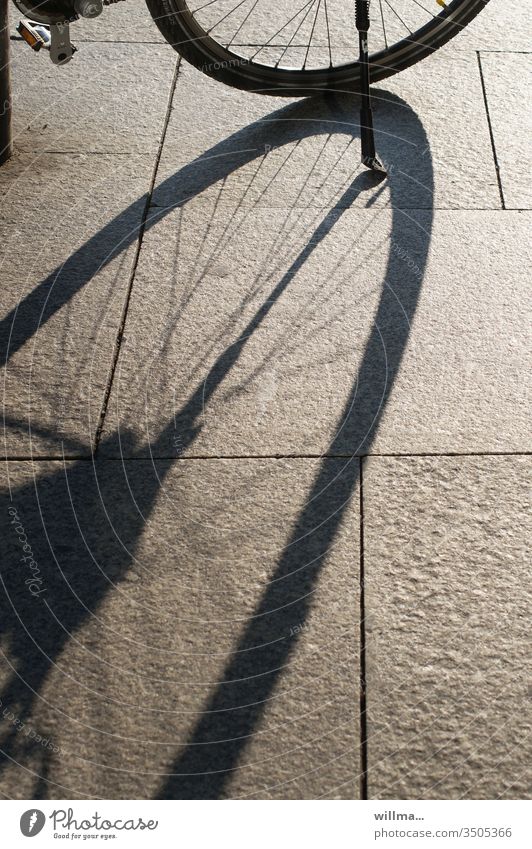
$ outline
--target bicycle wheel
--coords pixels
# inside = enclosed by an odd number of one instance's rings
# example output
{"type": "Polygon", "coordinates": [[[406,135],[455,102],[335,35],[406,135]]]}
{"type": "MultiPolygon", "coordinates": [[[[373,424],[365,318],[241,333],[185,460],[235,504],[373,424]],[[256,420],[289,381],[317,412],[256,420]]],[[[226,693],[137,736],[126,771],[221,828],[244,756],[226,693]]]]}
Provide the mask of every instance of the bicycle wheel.
{"type": "MultiPolygon", "coordinates": [[[[158,0],[146,0],[150,13],[166,40],[186,59],[204,73],[233,87],[267,94],[301,96],[328,90],[358,90],[360,82],[357,33],[355,26],[355,0],[264,0],[158,0]]],[[[490,0],[451,0],[443,10],[438,0],[373,0],[371,7],[370,56],[372,82],[378,82],[425,58],[462,30],[490,0]]]]}

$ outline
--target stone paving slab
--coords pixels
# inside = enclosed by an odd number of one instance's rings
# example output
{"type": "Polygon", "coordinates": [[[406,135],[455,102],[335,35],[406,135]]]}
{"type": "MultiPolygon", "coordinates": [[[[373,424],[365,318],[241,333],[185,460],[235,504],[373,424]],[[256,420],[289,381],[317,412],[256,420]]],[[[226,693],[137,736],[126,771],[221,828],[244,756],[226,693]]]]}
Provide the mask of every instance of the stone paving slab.
{"type": "MultiPolygon", "coordinates": [[[[121,457],[120,431],[134,433],[135,449],[145,456],[238,456],[242,455],[463,452],[528,450],[528,313],[526,237],[529,222],[525,213],[481,212],[430,212],[373,209],[359,210],[236,210],[196,201],[151,222],[145,237],[105,425],[107,453],[121,457]],[[472,241],[466,234],[482,233],[482,240],[472,241]]],[[[349,191],[363,191],[369,205],[376,188],[363,177],[349,191]]]]}
{"type": "Polygon", "coordinates": [[[530,145],[532,130],[532,120],[529,101],[532,84],[532,54],[512,54],[506,53],[492,54],[484,53],[480,56],[490,117],[506,208],[532,208],[532,157],[530,145]]]}
{"type": "MultiPolygon", "coordinates": [[[[187,66],[182,66],[159,170],[154,202],[169,206],[185,195],[215,196],[219,187],[211,184],[210,174],[224,171],[224,191],[242,198],[242,185],[250,185],[242,203],[267,207],[304,206],[328,206],[331,179],[353,177],[360,168],[359,99],[345,95],[298,100],[233,91],[187,66]]],[[[438,55],[382,84],[375,91],[375,122],[380,155],[389,167],[391,191],[385,189],[375,203],[417,208],[428,207],[501,208],[478,64],[476,54],[454,57],[438,55]]]]}
{"type": "Polygon", "coordinates": [[[0,169],[2,261],[0,265],[1,311],[1,350],[8,363],[3,370],[3,395],[5,416],[4,451],[10,456],[77,456],[92,450],[134,262],[137,240],[153,169],[153,158],[145,156],[46,154],[21,153],[0,169]]]}
{"type": "MultiPolygon", "coordinates": [[[[164,38],[153,21],[144,0],[121,0],[105,9],[98,18],[90,20],[79,19],[71,28],[71,37],[74,43],[83,41],[150,42],[164,42],[164,38]]],[[[86,47],[82,46],[83,53],[86,47]]]]}
{"type": "MultiPolygon", "coordinates": [[[[359,524],[358,459],[241,459],[241,455],[528,451],[528,215],[501,210],[475,50],[506,51],[530,49],[525,5],[492,0],[486,12],[438,55],[385,84],[376,100],[379,146],[392,171],[387,185],[359,176],[354,103],[340,96],[319,103],[266,99],[229,90],[186,66],[181,72],[101,444],[102,460],[10,463],[4,498],[0,683],[3,794],[15,798],[356,798],[359,791],[359,524]],[[240,459],[153,460],[190,455],[240,459]],[[22,560],[25,538],[38,568],[22,560]]],[[[370,795],[383,798],[529,796],[530,778],[525,738],[528,601],[524,594],[526,458],[517,457],[369,459],[364,476],[370,795]]],[[[120,44],[126,26],[129,41],[161,40],[142,6],[129,0],[95,22],[72,29],[87,41],[64,70],[13,43],[17,158],[0,170],[1,234],[8,251],[1,272],[3,343],[13,354],[6,371],[7,449],[13,456],[87,456],[93,446],[134,257],[133,238],[140,223],[177,57],[166,44],[120,44]]],[[[509,205],[523,205],[524,183],[512,161],[524,135],[518,94],[508,128],[500,123],[505,78],[520,86],[522,56],[501,55],[501,80],[494,53],[481,55],[497,146],[509,149],[501,171],[509,205]]]]}
{"type": "Polygon", "coordinates": [[[13,132],[15,148],[32,151],[100,153],[157,153],[163,128],[177,57],[174,51],[162,45],[128,45],[113,43],[84,44],[81,52],[66,66],[57,69],[46,56],[33,52],[20,42],[12,42],[13,132]]]}
{"type": "Polygon", "coordinates": [[[236,798],[278,798],[357,797],[359,784],[358,665],[359,571],[358,462],[303,460],[157,463],[135,460],[128,462],[15,462],[3,467],[2,627],[6,654],[0,663],[2,718],[0,731],[7,758],[0,763],[3,791],[13,798],[236,798]],[[23,544],[31,550],[23,562],[23,544]]]}
{"type": "Polygon", "coordinates": [[[507,0],[490,0],[484,10],[456,37],[444,48],[447,52],[469,50],[483,50],[498,51],[502,50],[517,51],[529,51],[532,37],[532,30],[529,10],[526,3],[520,2],[507,2],[507,0]]]}
{"type": "Polygon", "coordinates": [[[530,629],[531,599],[528,578],[530,527],[530,457],[430,458],[371,458],[364,462],[364,540],[369,797],[389,799],[529,798],[532,779],[530,735],[530,629]]]}

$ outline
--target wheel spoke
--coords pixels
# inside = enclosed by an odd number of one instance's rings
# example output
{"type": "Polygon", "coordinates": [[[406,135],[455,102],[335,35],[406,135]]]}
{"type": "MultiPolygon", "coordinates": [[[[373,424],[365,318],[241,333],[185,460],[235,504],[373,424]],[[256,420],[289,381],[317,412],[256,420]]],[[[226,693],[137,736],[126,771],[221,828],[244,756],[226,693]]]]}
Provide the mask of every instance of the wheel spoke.
{"type": "Polygon", "coordinates": [[[433,18],[437,17],[437,15],[432,12],[428,9],[421,3],[417,0],[411,0],[411,2],[415,3],[418,7],[423,9],[429,16],[433,18]]]}
{"type": "Polygon", "coordinates": [[[316,10],[308,43],[303,64],[303,68],[305,69],[308,58],[315,29],[317,20],[321,6],[321,1],[323,0],[318,0],[318,4],[316,10]]]}
{"type": "Polygon", "coordinates": [[[261,0],[255,0],[251,8],[232,37],[230,42],[228,43],[227,47],[231,47],[238,35],[242,30],[248,20],[260,1],[261,0]]]}
{"type": "MultiPolygon", "coordinates": [[[[312,69],[329,68],[356,63],[358,56],[356,34],[350,25],[354,20],[355,0],[301,0],[292,4],[287,0],[281,3],[270,3],[259,0],[195,0],[199,5],[194,9],[192,4],[183,3],[188,12],[181,9],[181,0],[169,0],[180,5],[179,13],[193,16],[200,29],[230,53],[247,61],[275,69],[298,70],[303,72],[312,69]]],[[[415,42],[417,32],[424,26],[442,15],[442,11],[432,12],[429,0],[381,0],[373,5],[371,44],[372,53],[388,51],[405,38],[415,42]]]]}
{"type": "Polygon", "coordinates": [[[384,13],[383,9],[382,0],[379,0],[379,3],[381,19],[383,31],[383,35],[386,49],[388,49],[388,43],[386,34],[386,30],[384,18],[384,13]]]}
{"type": "Polygon", "coordinates": [[[299,23],[288,44],[284,49],[279,59],[277,60],[276,67],[278,67],[280,62],[290,48],[293,44],[294,39],[301,29],[311,12],[312,8],[315,4],[317,0],[312,0],[312,1],[300,22],[299,23]]]}
{"type": "Polygon", "coordinates": [[[406,28],[410,35],[413,35],[413,33],[405,22],[395,9],[395,8],[391,6],[388,0],[384,0],[386,4],[391,10],[394,14],[399,20],[405,28],[406,28]]]}
{"type": "Polygon", "coordinates": [[[207,30],[207,34],[209,34],[218,26],[235,12],[239,8],[245,4],[249,0],[240,0],[229,12],[224,15],[213,25],[207,30]]]}
{"type": "Polygon", "coordinates": [[[329,56],[329,67],[333,67],[331,40],[330,31],[329,16],[328,11],[327,0],[324,0],[324,7],[326,27],[328,48],[329,56]]]}
{"type": "MultiPolygon", "coordinates": [[[[291,18],[261,46],[261,50],[271,45],[271,42],[297,18],[305,8],[312,6],[315,0],[308,0],[308,2],[302,7],[298,11],[295,15],[291,18]]],[[[254,58],[261,51],[257,51],[252,58],[254,58]]]]}

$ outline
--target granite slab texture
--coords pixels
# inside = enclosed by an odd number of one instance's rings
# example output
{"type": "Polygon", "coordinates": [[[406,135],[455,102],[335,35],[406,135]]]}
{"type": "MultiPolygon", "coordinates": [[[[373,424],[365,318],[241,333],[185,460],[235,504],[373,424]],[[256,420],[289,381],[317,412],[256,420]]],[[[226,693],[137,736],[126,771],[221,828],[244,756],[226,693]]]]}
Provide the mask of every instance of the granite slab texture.
{"type": "Polygon", "coordinates": [[[89,456],[92,451],[104,402],[134,264],[138,239],[154,164],[149,156],[58,154],[20,152],[0,170],[2,253],[0,275],[2,313],[0,332],[3,365],[4,453],[9,456],[89,456]]]}
{"type": "Polygon", "coordinates": [[[532,160],[529,141],[532,130],[532,120],[528,104],[532,80],[532,55],[523,53],[507,54],[481,53],[482,71],[485,83],[488,108],[493,131],[495,152],[500,170],[501,186],[506,208],[530,209],[532,205],[532,160]],[[504,109],[497,108],[504,101],[504,109]]]}
{"type": "Polygon", "coordinates": [[[530,621],[532,597],[527,565],[530,559],[530,457],[468,457],[464,458],[369,458],[364,464],[364,536],[369,798],[399,799],[528,798],[532,781],[530,735],[530,621]]]}
{"type": "MultiPolygon", "coordinates": [[[[388,178],[379,182],[360,169],[358,99],[343,92],[301,100],[242,93],[202,76],[164,43],[142,0],[129,0],[71,28],[80,52],[62,69],[12,39],[15,157],[0,169],[0,288],[4,462],[0,492],[0,797],[10,799],[405,799],[530,798],[530,379],[530,158],[526,107],[529,85],[530,16],[526,3],[493,0],[466,30],[431,58],[375,87],[375,127],[388,178]]],[[[353,22],[347,3],[332,24],[343,56],[354,55],[353,22]]],[[[268,23],[291,8],[290,0],[262,6],[268,23]]],[[[406,14],[423,15],[420,4],[400,0],[406,14]]],[[[384,35],[374,20],[372,46],[384,35]]],[[[216,21],[218,2],[204,9],[216,21]]]]}
{"type": "Polygon", "coordinates": [[[171,87],[178,55],[167,46],[155,44],[86,43],[67,66],[56,68],[45,55],[33,52],[20,42],[12,42],[11,59],[11,72],[13,83],[13,137],[15,149],[31,151],[102,153],[156,153],[161,139],[171,87]]]}
{"type": "Polygon", "coordinates": [[[480,212],[383,211],[370,205],[377,188],[360,175],[347,190],[367,199],[367,210],[238,210],[220,203],[197,201],[167,213],[154,209],[152,224],[146,234],[129,311],[128,327],[116,373],[104,428],[110,456],[121,456],[120,430],[130,430],[143,456],[222,456],[304,454],[496,452],[528,450],[529,346],[528,320],[530,297],[526,270],[530,261],[524,248],[529,225],[526,213],[480,212]],[[483,234],[473,244],[466,234],[483,234]]]}
{"type": "Polygon", "coordinates": [[[2,659],[0,701],[19,722],[50,742],[44,746],[12,719],[2,716],[2,789],[10,798],[147,798],[315,798],[320,795],[351,799],[359,794],[360,766],[358,699],[358,539],[359,527],[358,462],[292,460],[169,464],[135,460],[130,462],[10,463],[3,468],[2,508],[2,634],[10,646],[9,663],[2,659]]]}
{"type": "MultiPolygon", "coordinates": [[[[238,198],[244,207],[326,207],[335,179],[353,177],[359,167],[359,99],[341,92],[324,98],[290,99],[233,91],[185,64],[180,71],[153,200],[159,205],[171,205],[188,196],[217,197],[219,185],[208,178],[218,171],[224,179],[224,196],[238,198]]],[[[375,204],[407,207],[498,208],[500,203],[477,56],[472,52],[451,57],[442,52],[375,87],[374,120],[379,151],[390,172],[388,188],[375,200],[375,204]]],[[[363,206],[363,200],[352,200],[355,206],[363,206]]]]}

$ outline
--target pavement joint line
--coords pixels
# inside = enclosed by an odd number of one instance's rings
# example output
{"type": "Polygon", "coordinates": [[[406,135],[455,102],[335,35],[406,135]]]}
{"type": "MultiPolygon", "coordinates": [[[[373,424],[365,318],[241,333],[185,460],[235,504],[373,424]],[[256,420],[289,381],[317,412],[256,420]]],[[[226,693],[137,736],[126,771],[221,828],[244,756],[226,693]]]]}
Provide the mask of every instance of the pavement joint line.
{"type": "Polygon", "coordinates": [[[139,44],[154,45],[159,45],[165,47],[166,42],[161,40],[132,40],[110,39],[102,39],[76,38],[76,43],[105,44],[126,44],[134,46],[139,44]]]}
{"type": "Polygon", "coordinates": [[[120,324],[118,329],[109,377],[104,397],[94,440],[93,456],[96,458],[103,430],[115,374],[121,350],[121,345],[129,310],[135,278],[139,261],[148,217],[150,208],[150,204],[154,189],[172,109],[172,103],[176,88],[182,60],[178,57],[170,87],[167,106],[159,145],[140,225],[137,245],[120,324]]]}
{"type": "Polygon", "coordinates": [[[15,456],[5,456],[1,459],[4,463],[15,462],[32,462],[67,461],[71,462],[83,461],[87,462],[93,459],[91,455],[75,455],[71,456],[61,455],[55,456],[57,455],[29,456],[15,456]]]}
{"type": "Polygon", "coordinates": [[[266,460],[351,460],[357,458],[361,460],[375,457],[384,459],[391,458],[407,459],[424,458],[436,458],[503,457],[527,457],[532,455],[532,451],[499,452],[493,451],[485,452],[452,452],[398,453],[342,454],[302,454],[206,455],[176,456],[172,455],[120,456],[98,456],[94,453],[83,455],[14,455],[2,457],[3,462],[89,461],[106,462],[140,462],[144,461],[165,462],[169,461],[182,462],[192,461],[197,462],[225,460],[253,460],[257,461],[266,460]]]}
{"type": "MultiPolygon", "coordinates": [[[[139,44],[154,45],[159,45],[165,47],[166,43],[164,40],[133,40],[107,39],[93,39],[76,37],[76,43],[107,44],[128,44],[134,46],[139,44]]],[[[25,39],[19,36],[10,35],[10,41],[24,43],[25,39]]]]}
{"type": "MultiPolygon", "coordinates": [[[[73,156],[83,156],[87,155],[96,156],[119,156],[128,157],[135,156],[142,157],[153,156],[154,151],[141,151],[135,150],[113,151],[84,150],[80,149],[64,149],[60,150],[44,148],[41,152],[47,154],[73,156]]],[[[24,150],[19,152],[26,152],[25,148],[24,150]]]]}
{"type": "Polygon", "coordinates": [[[360,646],[359,651],[360,675],[359,690],[360,718],[360,800],[368,800],[368,749],[367,704],[366,648],[365,611],[365,587],[364,510],[363,473],[364,457],[359,457],[359,521],[360,525],[359,536],[359,575],[360,619],[359,634],[360,646]]]}
{"type": "Polygon", "coordinates": [[[488,54],[495,53],[501,53],[529,55],[532,55],[532,51],[528,50],[506,49],[507,50],[501,49],[492,49],[478,48],[475,52],[488,54]]]}
{"type": "MultiPolygon", "coordinates": [[[[384,210],[391,210],[395,209],[399,210],[418,211],[422,212],[429,211],[440,211],[461,213],[464,212],[527,212],[532,211],[532,207],[507,207],[501,208],[501,206],[482,207],[438,206],[422,206],[418,205],[412,206],[390,205],[377,208],[384,210]]],[[[311,205],[307,205],[297,206],[261,206],[253,207],[250,211],[284,210],[289,209],[292,211],[316,210],[325,211],[329,208],[327,205],[323,206],[311,205]]],[[[358,212],[366,212],[366,207],[346,206],[347,207],[338,207],[347,211],[358,212]]],[[[151,208],[158,209],[169,209],[169,205],[155,202],[151,202],[151,208]]],[[[193,197],[192,200],[208,203],[210,198],[203,198],[199,195],[193,197]]],[[[54,154],[67,153],[71,154],[75,151],[45,151],[54,154]]],[[[122,154],[115,153],[115,155],[131,155],[130,153],[122,154]]],[[[106,155],[104,151],[101,155],[106,155]]],[[[173,205],[177,208],[177,203],[173,205]]]]}
{"type": "Polygon", "coordinates": [[[481,53],[480,51],[476,51],[482,91],[485,109],[489,132],[494,162],[502,208],[505,211],[506,206],[502,184],[501,176],[492,124],[487,96],[487,92],[482,68],[481,53]]]}

